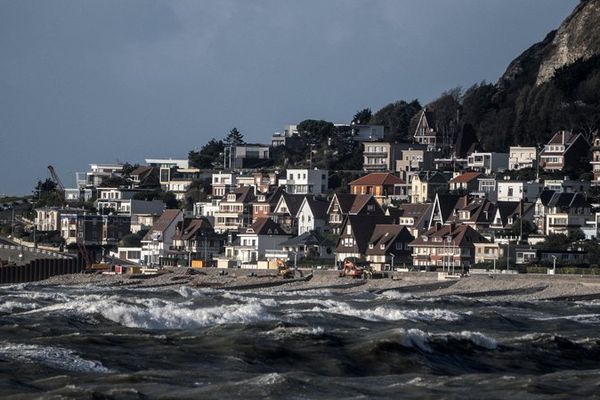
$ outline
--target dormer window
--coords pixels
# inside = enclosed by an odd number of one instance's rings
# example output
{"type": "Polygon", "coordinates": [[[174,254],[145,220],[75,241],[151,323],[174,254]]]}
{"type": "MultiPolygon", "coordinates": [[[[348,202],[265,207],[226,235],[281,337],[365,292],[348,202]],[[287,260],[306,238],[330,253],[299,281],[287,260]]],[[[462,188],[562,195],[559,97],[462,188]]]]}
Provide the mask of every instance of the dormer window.
{"type": "Polygon", "coordinates": [[[373,243],[369,243],[369,249],[373,249],[374,248],[374,244],[373,243]]]}
{"type": "Polygon", "coordinates": [[[234,202],[236,199],[236,195],[234,194],[229,194],[227,197],[227,201],[232,202],[234,202]]]}

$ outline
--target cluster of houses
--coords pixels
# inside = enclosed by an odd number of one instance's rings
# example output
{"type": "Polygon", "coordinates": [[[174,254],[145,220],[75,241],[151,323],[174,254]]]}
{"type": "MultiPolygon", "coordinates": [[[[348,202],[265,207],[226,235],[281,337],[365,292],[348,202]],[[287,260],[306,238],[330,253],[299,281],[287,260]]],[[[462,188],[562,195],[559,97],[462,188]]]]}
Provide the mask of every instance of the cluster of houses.
{"type": "MultiPolygon", "coordinates": [[[[586,195],[590,187],[600,182],[600,138],[594,137],[591,144],[583,135],[565,131],[557,132],[544,147],[510,147],[508,153],[480,152],[472,144],[453,141],[436,132],[433,113],[423,110],[412,143],[385,143],[383,125],[352,125],[352,134],[362,143],[363,174],[335,192],[329,189],[330,170],[299,168],[266,172],[255,169],[269,158],[269,149],[274,146],[292,146],[300,139],[295,125],[286,125],[284,132],[273,135],[271,146],[246,144],[228,148],[223,157],[223,168],[219,170],[202,170],[190,167],[188,160],[151,159],[128,174],[130,184],[126,187],[102,187],[102,181],[123,175],[123,165],[92,164],[88,172],[77,175],[77,187],[65,190],[66,201],[95,200],[96,213],[72,207],[37,209],[36,225],[37,231],[58,231],[67,244],[107,246],[115,249],[113,254],[120,259],[147,265],[182,265],[257,268],[282,260],[318,259],[324,265],[336,265],[350,256],[366,261],[377,271],[402,266],[468,268],[480,263],[491,263],[508,258],[520,264],[545,259],[552,251],[536,247],[549,234],[581,230],[587,239],[597,238],[600,214],[593,212],[586,195]],[[563,179],[525,181],[499,178],[501,172],[531,168],[541,171],[560,171],[566,168],[578,168],[591,160],[594,178],[590,181],[563,179]],[[208,201],[196,202],[191,210],[168,209],[162,200],[148,200],[144,194],[159,187],[183,201],[194,181],[211,181],[208,201]],[[139,244],[123,246],[123,237],[144,231],[139,244]]],[[[581,252],[575,250],[557,255],[565,260],[582,259],[581,252]]]]}

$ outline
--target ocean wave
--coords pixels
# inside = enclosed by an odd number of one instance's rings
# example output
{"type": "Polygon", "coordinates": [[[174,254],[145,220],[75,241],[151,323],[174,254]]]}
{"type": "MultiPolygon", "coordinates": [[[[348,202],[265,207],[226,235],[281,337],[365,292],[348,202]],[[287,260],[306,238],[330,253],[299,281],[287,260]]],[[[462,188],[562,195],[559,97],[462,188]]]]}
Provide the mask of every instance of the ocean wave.
{"type": "Polygon", "coordinates": [[[372,309],[360,309],[343,302],[333,302],[333,304],[329,304],[325,307],[315,307],[308,311],[315,312],[323,312],[354,317],[370,321],[391,321],[408,320],[416,322],[430,322],[440,320],[449,321],[451,322],[461,320],[462,316],[452,311],[441,309],[426,309],[420,310],[410,309],[406,310],[389,308],[390,307],[379,306],[372,309]]]}
{"type": "Polygon", "coordinates": [[[405,300],[414,298],[414,294],[400,292],[399,290],[386,290],[380,294],[380,296],[386,299],[393,300],[405,300]]]}
{"type": "Polygon", "coordinates": [[[61,312],[74,313],[78,315],[100,315],[104,318],[126,327],[150,329],[186,329],[205,326],[229,324],[245,323],[272,318],[263,305],[257,302],[245,304],[234,304],[203,308],[190,301],[182,303],[177,303],[162,299],[128,298],[117,296],[88,295],[74,298],[69,302],[52,305],[28,312],[26,313],[53,312],[61,312]]]}
{"type": "Polygon", "coordinates": [[[568,320],[579,323],[586,324],[593,324],[600,323],[600,314],[577,314],[575,315],[560,316],[544,317],[533,317],[532,319],[540,321],[564,320],[568,320]]]}
{"type": "Polygon", "coordinates": [[[4,313],[9,314],[15,311],[25,311],[34,309],[40,307],[36,304],[31,302],[10,301],[5,301],[0,304],[0,313],[4,313]]]}
{"type": "Polygon", "coordinates": [[[95,373],[107,373],[112,371],[104,366],[99,361],[87,360],[80,357],[73,351],[65,348],[48,346],[48,347],[30,344],[18,344],[3,342],[0,346],[0,356],[17,361],[41,364],[51,368],[66,370],[74,372],[95,373]]]}
{"type": "Polygon", "coordinates": [[[324,334],[325,330],[321,327],[318,326],[314,327],[294,327],[280,326],[264,333],[265,335],[272,336],[276,338],[281,339],[293,336],[319,336],[324,334]]]}
{"type": "Polygon", "coordinates": [[[400,342],[403,346],[408,347],[416,348],[422,351],[428,352],[432,352],[437,348],[446,348],[449,341],[465,342],[471,345],[488,350],[495,350],[497,347],[497,341],[494,339],[479,332],[467,331],[454,332],[432,333],[426,332],[420,329],[413,328],[409,329],[400,328],[396,330],[396,334],[400,336],[400,342]]]}

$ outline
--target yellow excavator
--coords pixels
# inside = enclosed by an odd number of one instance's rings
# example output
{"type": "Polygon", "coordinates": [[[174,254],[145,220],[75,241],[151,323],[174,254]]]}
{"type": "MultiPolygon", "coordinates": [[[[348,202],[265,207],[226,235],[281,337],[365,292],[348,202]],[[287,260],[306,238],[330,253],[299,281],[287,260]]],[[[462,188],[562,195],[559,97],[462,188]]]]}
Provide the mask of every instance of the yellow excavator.
{"type": "Polygon", "coordinates": [[[294,278],[294,270],[287,265],[286,264],[282,259],[277,259],[276,261],[278,270],[277,271],[277,276],[286,279],[294,278]]]}

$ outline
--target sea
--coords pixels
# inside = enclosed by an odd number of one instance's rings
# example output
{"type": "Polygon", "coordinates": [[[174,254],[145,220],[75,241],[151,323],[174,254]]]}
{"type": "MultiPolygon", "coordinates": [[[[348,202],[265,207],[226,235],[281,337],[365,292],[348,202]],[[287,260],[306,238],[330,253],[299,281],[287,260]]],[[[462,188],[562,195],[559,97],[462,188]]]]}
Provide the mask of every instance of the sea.
{"type": "Polygon", "coordinates": [[[565,302],[555,301],[511,302],[482,298],[417,296],[396,290],[378,291],[340,291],[335,289],[234,291],[186,287],[143,289],[90,286],[45,286],[41,284],[0,285],[0,399],[408,399],[550,399],[599,398],[600,394],[600,301],[565,302]]]}

